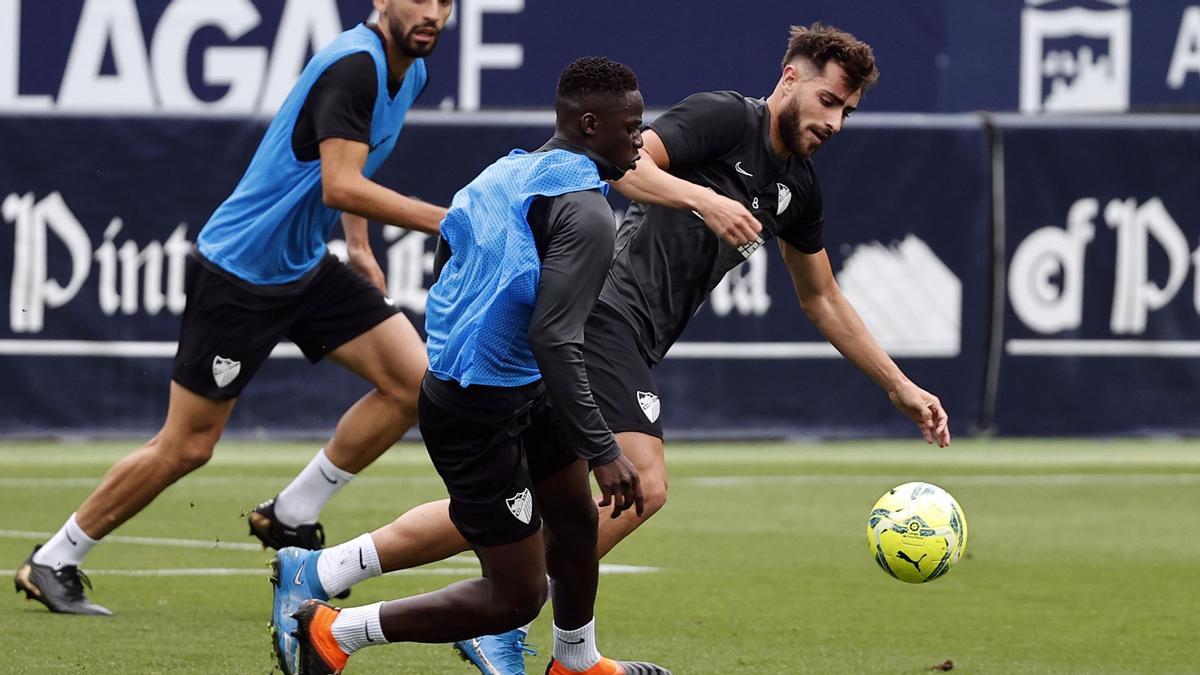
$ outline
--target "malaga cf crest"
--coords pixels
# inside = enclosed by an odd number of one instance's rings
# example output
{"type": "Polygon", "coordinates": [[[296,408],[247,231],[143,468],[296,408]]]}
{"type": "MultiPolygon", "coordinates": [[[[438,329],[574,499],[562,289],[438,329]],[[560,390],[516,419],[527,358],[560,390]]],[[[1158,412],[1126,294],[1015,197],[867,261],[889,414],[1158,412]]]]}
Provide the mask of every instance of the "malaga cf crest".
{"type": "Polygon", "coordinates": [[[532,514],[532,497],[529,489],[527,488],[521,492],[506,500],[506,504],[509,510],[517,519],[526,525],[530,522],[532,514]]]}
{"type": "Polygon", "coordinates": [[[241,362],[216,355],[212,364],[212,372],[214,380],[218,387],[225,387],[235,379],[240,372],[241,366],[241,362]]]}
{"type": "Polygon", "coordinates": [[[653,393],[649,392],[638,391],[637,394],[638,403],[650,422],[655,422],[659,418],[661,405],[659,397],[653,393]]]}

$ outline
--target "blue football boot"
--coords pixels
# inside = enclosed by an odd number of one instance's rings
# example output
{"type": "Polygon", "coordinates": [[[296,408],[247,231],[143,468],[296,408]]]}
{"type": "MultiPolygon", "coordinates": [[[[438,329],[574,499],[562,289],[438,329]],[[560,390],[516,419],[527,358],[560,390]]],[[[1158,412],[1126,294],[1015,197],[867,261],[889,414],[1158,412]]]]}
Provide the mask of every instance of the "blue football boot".
{"type": "Polygon", "coordinates": [[[273,646],[279,666],[286,675],[295,675],[298,671],[298,643],[296,637],[297,621],[292,617],[304,601],[311,598],[324,601],[329,599],[319,579],[316,567],[318,558],[321,554],[321,550],[309,550],[293,547],[287,547],[280,550],[270,564],[271,568],[270,579],[274,587],[273,610],[271,628],[273,646]]]}
{"type": "Polygon", "coordinates": [[[525,654],[536,655],[536,651],[525,644],[527,632],[521,629],[515,629],[498,635],[485,636],[456,642],[454,648],[464,660],[469,662],[485,675],[525,675],[525,654]]]}

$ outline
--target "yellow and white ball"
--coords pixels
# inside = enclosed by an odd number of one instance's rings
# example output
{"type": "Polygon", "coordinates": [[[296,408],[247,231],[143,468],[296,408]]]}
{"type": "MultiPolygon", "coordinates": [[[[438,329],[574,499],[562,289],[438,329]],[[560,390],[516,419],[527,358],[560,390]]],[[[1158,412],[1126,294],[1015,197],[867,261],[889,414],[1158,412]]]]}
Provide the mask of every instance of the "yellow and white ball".
{"type": "Polygon", "coordinates": [[[878,500],[870,512],[867,523],[867,535],[871,552],[878,565],[896,579],[911,583],[923,583],[943,576],[957,563],[965,551],[968,535],[967,523],[961,507],[949,493],[936,485],[913,481],[891,489],[878,500]]]}

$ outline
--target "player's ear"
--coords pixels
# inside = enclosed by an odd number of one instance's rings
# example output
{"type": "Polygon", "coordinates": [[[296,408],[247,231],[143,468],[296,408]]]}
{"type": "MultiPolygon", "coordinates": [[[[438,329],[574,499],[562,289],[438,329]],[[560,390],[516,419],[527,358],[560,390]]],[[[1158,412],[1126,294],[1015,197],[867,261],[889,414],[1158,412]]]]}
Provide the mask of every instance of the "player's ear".
{"type": "Polygon", "coordinates": [[[784,67],[782,72],[781,79],[787,89],[794,85],[799,77],[799,72],[796,64],[794,61],[784,67]]]}
{"type": "Polygon", "coordinates": [[[592,112],[585,112],[579,117],[580,127],[580,131],[586,136],[592,136],[596,134],[598,123],[598,116],[592,112]]]}

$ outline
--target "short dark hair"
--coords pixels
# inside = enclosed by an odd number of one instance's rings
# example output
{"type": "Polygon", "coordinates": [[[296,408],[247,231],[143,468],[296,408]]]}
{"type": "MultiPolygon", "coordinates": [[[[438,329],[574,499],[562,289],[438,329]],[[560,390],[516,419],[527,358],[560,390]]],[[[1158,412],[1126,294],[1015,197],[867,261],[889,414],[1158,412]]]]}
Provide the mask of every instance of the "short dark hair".
{"type": "Polygon", "coordinates": [[[844,68],[849,76],[854,90],[868,90],[879,80],[879,73],[871,47],[848,32],[816,22],[809,27],[801,26],[791,26],[787,50],[782,61],[782,67],[789,65],[797,58],[804,58],[822,71],[829,60],[834,60],[844,68]]]}
{"type": "Polygon", "coordinates": [[[561,73],[556,90],[556,101],[563,103],[578,103],[581,98],[590,94],[610,95],[614,97],[619,97],[639,89],[638,80],[632,70],[623,64],[604,57],[589,56],[577,59],[566,66],[561,73]]]}

